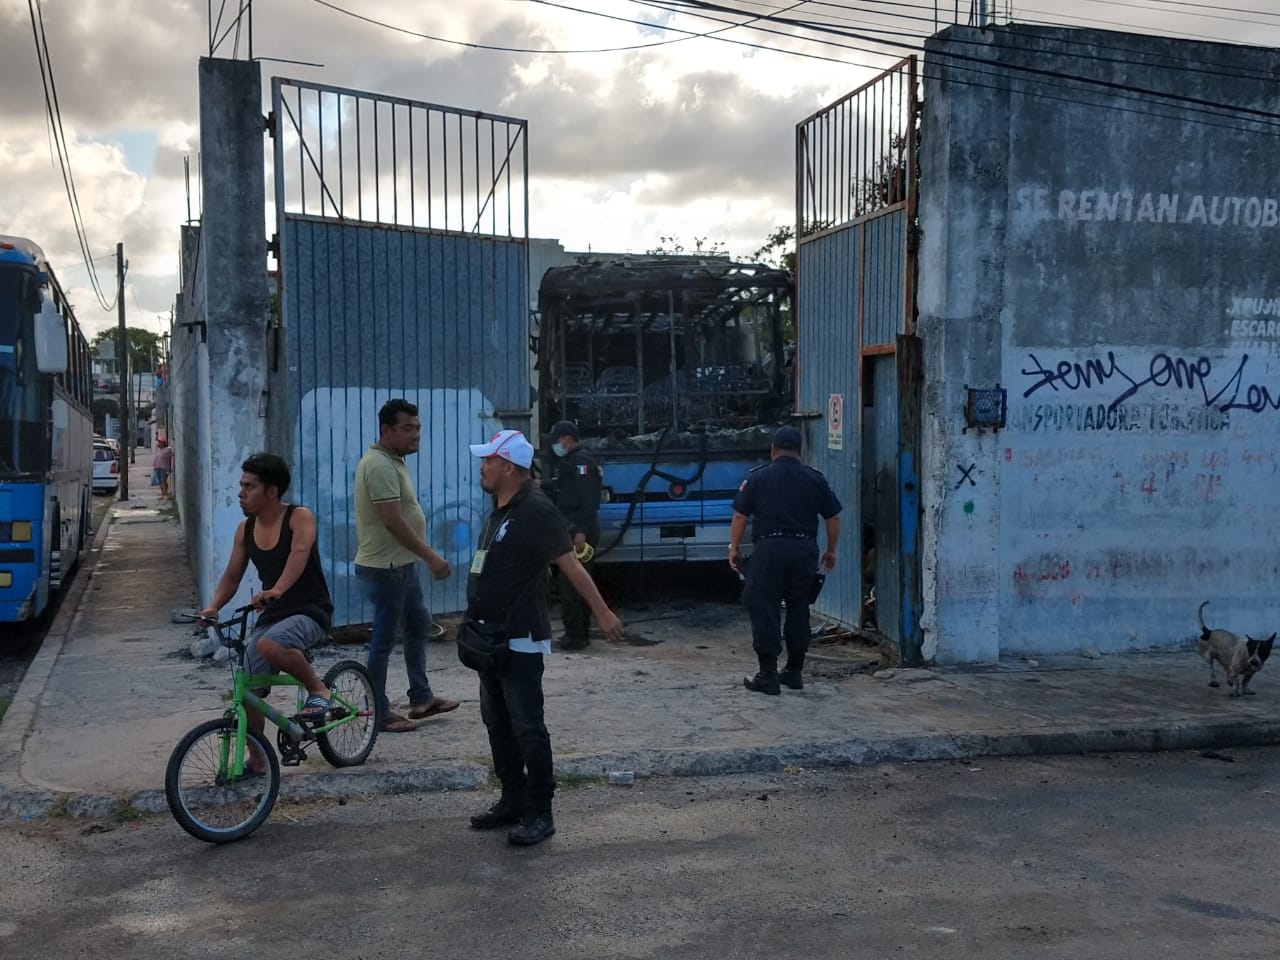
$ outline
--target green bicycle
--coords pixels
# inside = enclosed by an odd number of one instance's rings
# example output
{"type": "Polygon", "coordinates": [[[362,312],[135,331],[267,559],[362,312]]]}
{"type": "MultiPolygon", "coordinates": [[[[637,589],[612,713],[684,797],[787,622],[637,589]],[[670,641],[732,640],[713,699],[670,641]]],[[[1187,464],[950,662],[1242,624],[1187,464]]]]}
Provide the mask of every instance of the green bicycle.
{"type": "Polygon", "coordinates": [[[298,765],[306,759],[306,746],[314,741],[325,759],[335,767],[359,765],[368,757],[378,736],[377,697],[365,666],[352,660],[339,661],[322,678],[332,698],[324,720],[310,723],[300,717],[307,690],[288,674],[250,675],[243,664],[248,617],[253,607],[239,607],[229,620],[211,624],[223,645],[232,648],[233,689],[223,717],[206,721],[189,731],[174,748],[166,767],[165,792],[170,812],[185,831],[204,842],[225,843],[246,837],[266,821],[278,797],[281,765],[298,765]],[[251,691],[272,686],[298,687],[298,709],[292,718],[280,713],[251,691]],[[246,705],[256,709],[278,728],[279,761],[268,739],[247,727],[246,705]],[[266,759],[266,770],[260,774],[247,765],[247,745],[251,741],[266,759]]]}

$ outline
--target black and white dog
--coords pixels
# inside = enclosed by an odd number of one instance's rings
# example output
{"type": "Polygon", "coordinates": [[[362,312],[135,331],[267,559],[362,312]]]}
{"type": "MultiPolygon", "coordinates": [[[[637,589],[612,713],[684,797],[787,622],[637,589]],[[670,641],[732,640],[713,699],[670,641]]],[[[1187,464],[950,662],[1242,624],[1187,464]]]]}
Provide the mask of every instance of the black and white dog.
{"type": "Polygon", "coordinates": [[[1225,669],[1232,696],[1251,695],[1256,692],[1248,689],[1249,680],[1258,672],[1269,657],[1276,637],[1275,633],[1266,639],[1259,641],[1247,636],[1241,637],[1225,629],[1211,629],[1206,626],[1203,617],[1203,608],[1208,605],[1208,600],[1200,605],[1197,614],[1201,632],[1196,644],[1197,653],[1210,665],[1210,687],[1220,686],[1216,676],[1215,661],[1225,669]]]}

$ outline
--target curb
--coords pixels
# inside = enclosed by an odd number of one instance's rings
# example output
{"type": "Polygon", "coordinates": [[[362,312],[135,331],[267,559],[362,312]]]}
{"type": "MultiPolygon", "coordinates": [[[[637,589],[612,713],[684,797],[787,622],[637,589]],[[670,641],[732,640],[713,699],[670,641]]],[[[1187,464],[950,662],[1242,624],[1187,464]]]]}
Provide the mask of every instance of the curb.
{"type": "MultiPolygon", "coordinates": [[[[915,762],[970,760],[982,757],[1054,756],[1117,752],[1153,752],[1214,748],[1242,748],[1280,744],[1280,720],[1252,724],[1184,722],[1161,726],[1140,725],[1105,729],[1071,729],[1032,733],[978,733],[907,736],[884,740],[846,740],[724,750],[653,751],[568,757],[556,763],[556,775],[602,779],[609,771],[626,770],[638,777],[699,777],[780,772],[792,767],[814,769],[915,762]]],[[[485,789],[490,783],[490,768],[473,763],[373,773],[331,772],[285,776],[281,795],[286,800],[357,799],[387,795],[485,789]]],[[[67,816],[82,818],[106,817],[128,808],[145,813],[167,812],[163,789],[140,790],[125,798],[93,793],[59,794],[23,786],[7,786],[0,780],[0,819],[28,820],[52,814],[60,802],[67,816]]]]}
{"type": "Polygon", "coordinates": [[[37,654],[28,667],[8,709],[0,720],[0,811],[6,808],[8,798],[24,791],[42,797],[51,794],[48,790],[31,787],[21,776],[21,752],[35,720],[37,710],[54,667],[72,630],[79,617],[82,600],[96,576],[97,567],[108,532],[114,519],[114,504],[108,510],[81,562],[75,580],[64,597],[37,654]]]}

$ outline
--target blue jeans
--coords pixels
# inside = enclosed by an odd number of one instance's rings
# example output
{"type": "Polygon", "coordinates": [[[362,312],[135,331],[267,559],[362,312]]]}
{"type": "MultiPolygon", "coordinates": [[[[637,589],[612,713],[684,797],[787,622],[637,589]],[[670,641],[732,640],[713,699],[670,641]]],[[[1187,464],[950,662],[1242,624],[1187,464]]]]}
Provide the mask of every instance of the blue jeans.
{"type": "Polygon", "coordinates": [[[432,692],[426,669],[426,646],[432,622],[423,597],[416,563],[393,568],[377,568],[355,565],[356,579],[373,607],[372,631],[367,667],[379,698],[381,715],[385,716],[390,710],[390,703],[386,693],[386,682],[388,663],[398,634],[403,632],[405,664],[409,682],[408,698],[411,705],[425,704],[432,699],[432,692]]]}

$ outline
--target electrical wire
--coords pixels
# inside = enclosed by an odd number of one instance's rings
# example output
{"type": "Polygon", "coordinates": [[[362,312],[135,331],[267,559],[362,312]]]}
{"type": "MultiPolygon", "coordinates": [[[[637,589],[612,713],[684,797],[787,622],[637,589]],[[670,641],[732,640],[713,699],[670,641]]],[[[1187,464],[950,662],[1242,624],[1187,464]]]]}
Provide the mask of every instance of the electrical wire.
{"type": "MultiPolygon", "coordinates": [[[[1222,21],[1260,25],[1275,26],[1262,21],[1222,16],[1218,13],[1197,13],[1174,10],[1119,0],[1087,0],[1087,2],[1100,3],[1107,6],[1128,8],[1157,13],[1164,13],[1180,16],[1189,16],[1222,21]]],[[[1196,8],[1237,13],[1248,13],[1263,16],[1280,17],[1280,13],[1270,11],[1211,6],[1207,4],[1184,2],[1177,0],[1157,0],[1167,6],[1196,8]]]]}
{"type": "MultiPolygon", "coordinates": [[[[336,12],[368,24],[417,38],[472,49],[501,52],[529,54],[594,54],[622,52],[663,46],[724,32],[721,28],[704,34],[691,31],[675,30],[687,36],[644,43],[610,47],[566,49],[533,48],[486,44],[443,37],[424,33],[376,19],[342,7],[327,0],[312,0],[312,2],[336,12]]],[[[659,29],[672,29],[659,24],[638,24],[659,29]]],[[[599,14],[612,19],[627,20],[606,14],[599,14]]],[[[590,12],[564,7],[575,12],[590,12]]],[[[549,6],[561,6],[550,2],[549,6]]]]}
{"type": "MultiPolygon", "coordinates": [[[[991,84],[951,77],[952,82],[1001,91],[1010,70],[1027,74],[1026,83],[1047,86],[1053,81],[1073,81],[1085,86],[1095,86],[1122,94],[1118,99],[1142,104],[1137,108],[1024,89],[1021,94],[1043,99],[1090,106],[1150,117],[1239,130],[1239,126],[1212,122],[1216,120],[1236,120],[1273,128],[1280,119],[1277,113],[1062,72],[1013,64],[998,64],[986,57],[947,53],[952,70],[1001,81],[991,84]],[[1155,112],[1149,98],[1171,101],[1170,106],[1180,106],[1185,113],[1173,114],[1155,112]],[[1199,113],[1208,120],[1185,116],[1199,113]],[[1123,96],[1129,92],[1140,96],[1123,96]],[[965,61],[979,66],[955,62],[965,61]]],[[[481,49],[536,54],[598,53],[650,47],[701,37],[772,52],[867,68],[866,64],[763,44],[751,43],[721,36],[722,29],[698,33],[661,23],[655,23],[570,6],[548,0],[530,0],[543,5],[685,35],[668,41],[620,47],[579,50],[510,47],[459,41],[416,32],[347,10],[327,0],[312,0],[335,11],[387,29],[435,41],[481,49]]],[[[744,26],[740,21],[719,20],[703,10],[750,17],[753,24],[761,20],[832,36],[918,52],[924,36],[909,35],[915,42],[909,44],[841,29],[831,25],[744,10],[699,0],[632,0],[642,5],[672,13],[693,16],[730,26],[744,26]]],[[[888,59],[900,59],[900,54],[819,37],[804,37],[786,31],[752,25],[746,29],[888,59]]],[[[810,5],[854,9],[840,4],[809,0],[810,5]]],[[[870,0],[896,6],[920,8],[890,0],[870,0]]],[[[924,79],[941,79],[930,75],[927,69],[921,72],[924,79]]],[[[954,40],[983,46],[975,41],[954,40]]],[[[1241,79],[1258,79],[1242,75],[1241,79]]]]}
{"type": "MultiPolygon", "coordinates": [[[[1166,61],[1177,61],[1192,65],[1205,65],[1203,58],[1160,53],[1096,41],[1062,41],[1073,42],[1079,45],[1155,58],[1166,61]]],[[[1207,39],[1202,35],[1167,31],[1126,23],[1081,17],[1076,20],[1098,23],[1134,30],[1141,29],[1164,35],[1200,41],[1207,39]]],[[[1272,80],[1274,76],[1268,73],[1243,73],[1232,69],[1232,65],[1213,61],[1207,63],[1217,70],[1191,70],[1187,72],[1201,72],[1228,77],[1272,80]]],[[[931,16],[915,16],[895,11],[880,11],[877,6],[877,11],[887,18],[919,22],[932,25],[936,28],[937,21],[931,16]]],[[[809,7],[814,8],[824,8],[837,10],[866,12],[862,6],[854,6],[829,0],[810,0],[809,7]]],[[[862,0],[863,4],[872,3],[880,6],[901,8],[928,13],[927,8],[898,0],[862,0]]],[[[1039,24],[1057,26],[1077,26],[1075,20],[1047,21],[1016,20],[1011,16],[1009,21],[1024,24],[1039,24]]],[[[777,4],[769,4],[756,0],[741,0],[756,6],[779,11],[777,4]]],[[[835,21],[869,23],[864,20],[857,20],[837,14],[826,14],[835,21]]],[[[1220,38],[1210,38],[1211,42],[1226,43],[1236,42],[1220,38]]],[[[631,1],[646,6],[652,5],[642,0],[631,1]]],[[[1022,8],[1022,12],[1039,12],[1022,8]]],[[[1244,47],[1251,44],[1236,44],[1244,47]]],[[[1272,26],[1268,24],[1258,24],[1264,26],[1272,26]]],[[[1058,15],[1055,11],[1052,16],[1058,15]]]]}
{"type": "Polygon", "coordinates": [[[39,0],[28,0],[28,4],[46,108],[54,145],[70,207],[79,246],[88,274],[91,287],[102,309],[107,313],[115,309],[116,301],[107,302],[95,268],[80,207],[63,126],[51,59],[49,54],[41,7],[39,0]]]}
{"type": "MultiPolygon", "coordinates": [[[[983,73],[978,67],[1001,67],[1001,73],[985,71],[990,76],[1007,76],[1010,71],[1030,77],[1056,81],[1067,81],[1102,90],[1135,95],[1142,98],[1155,97],[1196,110],[1220,111],[1219,116],[1240,116],[1244,118],[1269,121],[1280,121],[1280,112],[1214,100],[1208,98],[1157,90],[1131,83],[1109,80],[1024,64],[998,63],[982,56],[949,52],[944,55],[950,60],[979,65],[975,67],[966,67],[953,63],[952,68],[983,73]]],[[[882,40],[859,33],[825,25],[816,25],[776,15],[766,17],[769,22],[799,27],[821,33],[901,49],[908,53],[918,52],[918,46],[891,40],[882,40]]],[[[674,8],[687,7],[730,14],[739,12],[736,8],[705,0],[668,0],[668,6],[674,8]]]]}
{"type": "MultiPolygon", "coordinates": [[[[1086,57],[1095,62],[1129,65],[1134,63],[1133,56],[1166,61],[1160,65],[1161,69],[1172,70],[1185,73],[1233,79],[1273,81],[1274,73],[1253,71],[1196,57],[1186,57],[1089,40],[1080,40],[1064,37],[1041,38],[1059,44],[1133,55],[1127,57],[1106,57],[1091,53],[1086,57]]],[[[996,40],[971,41],[954,37],[947,39],[950,43],[1016,51],[1026,49],[1020,46],[1000,43],[996,40]]],[[[810,0],[810,6],[835,8],[843,10],[857,9],[844,4],[810,0]]],[[[890,13],[885,16],[933,22],[931,18],[911,17],[904,14],[890,13]]],[[[890,0],[879,0],[894,6],[905,6],[917,9],[913,4],[895,3],[890,0]]],[[[644,6],[655,6],[648,0],[631,0],[644,6]]],[[[768,6],[776,10],[780,8],[750,0],[755,6],[768,6]]],[[[1046,22],[1045,25],[1060,26],[1064,24],[1046,22]]],[[[834,17],[843,22],[851,18],[834,17]]],[[[922,43],[925,35],[916,35],[922,43]]]]}

